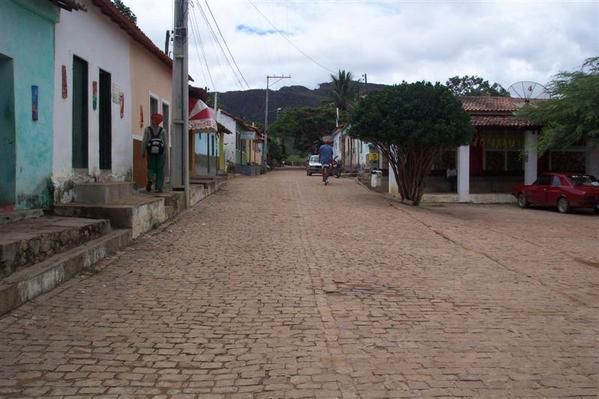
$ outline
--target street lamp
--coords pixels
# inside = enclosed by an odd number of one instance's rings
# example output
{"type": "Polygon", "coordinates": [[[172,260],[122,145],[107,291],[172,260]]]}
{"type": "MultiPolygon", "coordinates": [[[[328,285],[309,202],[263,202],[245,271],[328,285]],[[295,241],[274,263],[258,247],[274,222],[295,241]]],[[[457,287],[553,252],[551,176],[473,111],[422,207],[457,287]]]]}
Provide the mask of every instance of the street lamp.
{"type": "Polygon", "coordinates": [[[269,93],[270,79],[279,79],[273,83],[273,84],[278,82],[283,79],[288,79],[292,76],[288,75],[275,76],[267,75],[266,79],[267,85],[266,83],[265,106],[265,112],[264,135],[264,153],[263,157],[267,160],[268,130],[268,124],[269,102],[269,93]]]}

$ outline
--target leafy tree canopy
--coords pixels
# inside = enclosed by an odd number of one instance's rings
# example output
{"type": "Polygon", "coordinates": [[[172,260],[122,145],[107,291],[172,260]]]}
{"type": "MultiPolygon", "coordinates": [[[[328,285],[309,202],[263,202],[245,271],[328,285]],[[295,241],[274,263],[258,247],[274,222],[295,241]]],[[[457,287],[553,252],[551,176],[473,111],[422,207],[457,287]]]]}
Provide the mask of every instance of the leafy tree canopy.
{"type": "Polygon", "coordinates": [[[424,178],[431,171],[433,160],[444,148],[452,148],[470,143],[474,132],[468,114],[464,111],[461,103],[448,88],[438,83],[434,85],[428,82],[404,83],[390,87],[380,92],[373,93],[356,104],[351,113],[351,135],[372,143],[379,148],[388,159],[397,179],[401,197],[412,201],[416,205],[420,202],[424,188],[424,178]]]}
{"type": "Polygon", "coordinates": [[[331,75],[333,87],[330,93],[330,96],[336,107],[343,111],[348,110],[356,99],[358,98],[358,91],[359,87],[353,79],[352,73],[344,70],[339,70],[337,76],[331,75]]]}
{"type": "Polygon", "coordinates": [[[322,136],[330,134],[335,127],[335,109],[330,106],[310,107],[302,107],[286,109],[280,113],[279,117],[270,127],[270,131],[272,135],[280,139],[288,145],[288,152],[304,155],[312,151],[312,147],[315,141],[320,140],[322,136]]]}
{"type": "Polygon", "coordinates": [[[510,95],[508,91],[503,88],[500,84],[496,83],[490,84],[489,81],[483,79],[482,77],[465,75],[464,77],[455,76],[447,80],[446,85],[456,96],[502,96],[509,97],[510,95]]]}
{"type": "Polygon", "coordinates": [[[130,7],[129,7],[121,0],[112,0],[114,4],[119,10],[122,14],[128,17],[133,23],[137,24],[137,18],[135,14],[133,12],[130,7]]]}
{"type": "Polygon", "coordinates": [[[539,151],[544,152],[551,149],[566,148],[584,141],[587,138],[599,140],[599,57],[594,57],[586,60],[581,70],[570,72],[562,72],[556,75],[547,88],[551,97],[549,100],[534,102],[523,108],[517,115],[544,125],[543,131],[539,141],[539,151]]]}

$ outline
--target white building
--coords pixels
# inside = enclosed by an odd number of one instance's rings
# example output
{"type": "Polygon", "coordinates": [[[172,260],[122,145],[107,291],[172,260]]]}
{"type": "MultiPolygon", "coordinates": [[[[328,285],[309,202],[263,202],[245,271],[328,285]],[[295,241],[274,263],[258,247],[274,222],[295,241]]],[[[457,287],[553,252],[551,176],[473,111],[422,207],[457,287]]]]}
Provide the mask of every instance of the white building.
{"type": "Polygon", "coordinates": [[[219,109],[217,112],[217,122],[226,128],[232,134],[224,134],[224,146],[225,164],[236,164],[237,138],[237,123],[235,118],[229,114],[224,111],[219,109]]]}
{"type": "Polygon", "coordinates": [[[55,71],[53,179],[55,186],[55,201],[66,202],[71,198],[70,188],[74,183],[88,181],[115,181],[132,180],[131,105],[129,37],[125,30],[108,15],[116,9],[109,0],[80,0],[87,7],[87,12],[72,13],[62,12],[55,31],[55,71]]]}

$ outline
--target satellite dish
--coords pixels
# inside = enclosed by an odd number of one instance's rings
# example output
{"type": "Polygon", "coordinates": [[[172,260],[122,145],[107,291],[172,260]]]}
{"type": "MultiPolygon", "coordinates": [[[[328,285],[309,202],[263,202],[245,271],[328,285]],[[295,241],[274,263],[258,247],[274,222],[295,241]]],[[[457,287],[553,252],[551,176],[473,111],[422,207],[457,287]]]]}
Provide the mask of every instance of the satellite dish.
{"type": "Polygon", "coordinates": [[[510,96],[523,99],[528,103],[532,99],[547,99],[550,97],[548,91],[544,86],[539,83],[532,81],[520,81],[511,85],[508,89],[510,96]]]}

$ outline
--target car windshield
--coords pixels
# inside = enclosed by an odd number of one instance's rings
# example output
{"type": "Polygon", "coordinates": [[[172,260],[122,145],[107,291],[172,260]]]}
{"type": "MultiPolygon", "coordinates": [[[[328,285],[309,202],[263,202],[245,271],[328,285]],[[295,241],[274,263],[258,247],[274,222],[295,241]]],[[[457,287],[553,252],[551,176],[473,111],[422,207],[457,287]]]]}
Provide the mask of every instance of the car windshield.
{"type": "Polygon", "coordinates": [[[568,176],[568,180],[574,185],[596,186],[599,186],[599,181],[594,177],[590,175],[570,175],[572,176],[568,176]]]}
{"type": "Polygon", "coordinates": [[[310,156],[309,162],[314,163],[318,163],[319,161],[319,156],[317,155],[314,155],[310,156]]]}

